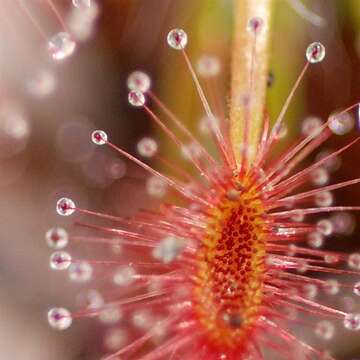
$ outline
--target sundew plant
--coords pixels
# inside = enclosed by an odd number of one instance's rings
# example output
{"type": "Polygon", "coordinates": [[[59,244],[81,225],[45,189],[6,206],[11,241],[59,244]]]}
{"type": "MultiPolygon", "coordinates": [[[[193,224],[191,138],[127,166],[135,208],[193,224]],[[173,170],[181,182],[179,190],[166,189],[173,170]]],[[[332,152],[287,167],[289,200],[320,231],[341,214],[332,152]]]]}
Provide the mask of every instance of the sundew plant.
{"type": "MultiPolygon", "coordinates": [[[[64,330],[88,317],[87,325],[99,333],[97,319],[109,327],[103,331],[102,359],[134,359],[149,360],[164,359],[207,360],[337,359],[336,347],[330,345],[339,337],[351,335],[359,341],[360,311],[357,300],[360,293],[360,251],[350,252],[340,244],[355,226],[353,213],[360,210],[360,204],[343,205],[340,198],[335,199],[336,190],[347,188],[350,192],[360,181],[356,176],[336,183],[329,176],[339,167],[340,157],[353,150],[359,139],[354,127],[360,104],[349,102],[325,118],[308,116],[299,124],[300,133],[290,141],[284,141],[296,119],[287,118],[288,110],[309,72],[316,72],[332,50],[321,41],[312,41],[303,50],[303,66],[276,117],[270,118],[267,102],[267,92],[271,84],[269,65],[275,0],[237,0],[228,3],[232,14],[230,52],[232,57],[227,63],[214,54],[204,52],[199,58],[193,59],[191,33],[176,24],[159,35],[159,41],[166,42],[168,51],[177,55],[178,66],[185,66],[202,111],[201,119],[182,120],[162,99],[156,89],[157,77],[143,71],[143,63],[127,77],[128,105],[145,114],[156,130],[136,143],[136,153],[113,141],[111,132],[101,128],[89,132],[89,141],[99,146],[96,151],[111,151],[146,175],[138,186],[145,189],[143,200],[134,216],[124,216],[87,207],[75,202],[65,194],[55,204],[59,216],[76,216],[70,229],[54,226],[46,232],[46,242],[54,251],[50,257],[50,267],[55,270],[66,270],[71,281],[88,284],[81,296],[80,308],[66,308],[58,304],[47,312],[48,322],[53,329],[64,330]],[[324,150],[323,146],[330,138],[348,134],[350,140],[336,149],[324,150]],[[229,74],[225,92],[216,90],[216,79],[223,70],[229,74]],[[71,247],[75,244],[94,250],[74,256],[71,247]],[[115,251],[112,257],[101,257],[97,249],[105,246],[115,251]],[[168,139],[171,147],[156,138],[156,133],[168,139]],[[340,242],[338,247],[328,247],[328,242],[340,242]],[[199,122],[198,130],[194,131],[193,122],[199,122]]],[[[91,0],[69,0],[70,12],[66,17],[55,1],[44,1],[62,29],[49,38],[27,1],[16,0],[16,4],[46,43],[49,55],[55,63],[66,61],[93,32],[102,3],[91,0]]],[[[305,22],[320,28],[326,26],[326,20],[309,9],[300,1],[284,1],[305,22]]],[[[42,73],[30,89],[41,96],[50,91],[52,83],[48,73],[42,73]]],[[[180,82],[175,91],[183,91],[180,82]]],[[[125,201],[132,202],[131,193],[125,201]]]]}

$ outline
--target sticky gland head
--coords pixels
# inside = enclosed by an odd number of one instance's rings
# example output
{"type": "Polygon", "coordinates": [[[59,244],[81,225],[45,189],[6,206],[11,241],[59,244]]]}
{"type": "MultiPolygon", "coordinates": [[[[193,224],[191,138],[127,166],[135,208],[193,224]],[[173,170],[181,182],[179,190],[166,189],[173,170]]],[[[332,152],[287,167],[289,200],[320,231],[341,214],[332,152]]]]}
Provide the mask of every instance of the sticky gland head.
{"type": "Polygon", "coordinates": [[[246,341],[252,331],[259,315],[263,297],[263,285],[265,270],[265,224],[263,219],[264,209],[262,202],[258,197],[254,185],[239,187],[232,180],[231,185],[211,211],[202,245],[199,250],[197,256],[199,267],[194,288],[194,299],[196,315],[208,334],[209,342],[223,348],[240,348],[246,341]]]}

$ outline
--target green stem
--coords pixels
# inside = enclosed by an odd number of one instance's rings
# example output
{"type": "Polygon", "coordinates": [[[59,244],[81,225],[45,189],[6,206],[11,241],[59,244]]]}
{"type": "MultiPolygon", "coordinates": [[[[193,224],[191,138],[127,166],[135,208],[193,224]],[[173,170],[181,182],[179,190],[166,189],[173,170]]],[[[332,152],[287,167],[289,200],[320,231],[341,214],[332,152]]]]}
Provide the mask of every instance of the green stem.
{"type": "MultiPolygon", "coordinates": [[[[240,163],[241,159],[241,148],[244,138],[245,115],[249,118],[248,127],[248,143],[251,148],[256,148],[261,134],[264,111],[265,106],[268,71],[271,10],[272,6],[272,0],[234,0],[234,31],[232,55],[230,122],[230,135],[233,148],[237,162],[240,163]],[[249,20],[255,17],[262,18],[263,24],[256,36],[256,44],[254,34],[247,30],[249,20]],[[247,94],[250,95],[250,105],[244,110],[244,98],[247,94]],[[251,54],[254,54],[253,60],[251,54]]],[[[249,161],[251,162],[253,152],[249,152],[249,161]]]]}

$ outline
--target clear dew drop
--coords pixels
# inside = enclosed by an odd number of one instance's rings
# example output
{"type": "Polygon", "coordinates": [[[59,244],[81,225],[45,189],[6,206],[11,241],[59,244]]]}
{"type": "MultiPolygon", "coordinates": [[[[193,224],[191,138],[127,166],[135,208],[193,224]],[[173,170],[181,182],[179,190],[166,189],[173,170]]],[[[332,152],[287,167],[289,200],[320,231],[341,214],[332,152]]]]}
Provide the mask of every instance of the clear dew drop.
{"type": "Polygon", "coordinates": [[[65,32],[59,32],[52,37],[48,43],[48,49],[49,53],[54,60],[59,61],[63,60],[71,56],[74,52],[76,48],[76,44],[74,40],[73,41],[69,33],[65,32]]]}
{"type": "Polygon", "coordinates": [[[91,0],[72,0],[72,2],[73,6],[74,6],[79,9],[85,9],[91,7],[91,0]]]}
{"type": "Polygon", "coordinates": [[[81,283],[85,283],[89,281],[92,278],[93,270],[92,266],[87,262],[85,261],[80,261],[72,263],[71,264],[68,269],[69,275],[69,279],[74,282],[81,283]]]}
{"type": "Polygon", "coordinates": [[[353,291],[355,295],[360,296],[360,281],[358,281],[358,282],[354,284],[353,291]]]}
{"type": "Polygon", "coordinates": [[[152,138],[148,137],[143,137],[137,144],[137,150],[139,154],[140,155],[145,158],[150,158],[156,155],[156,154],[158,150],[158,145],[156,141],[152,138]]]}
{"type": "Polygon", "coordinates": [[[66,230],[62,228],[58,227],[55,227],[48,230],[45,235],[46,242],[49,247],[55,249],[61,249],[67,246],[68,242],[68,234],[66,230]]]}
{"type": "Polygon", "coordinates": [[[129,92],[128,96],[128,100],[131,105],[135,107],[141,107],[145,105],[145,101],[146,101],[144,94],[140,91],[137,90],[133,90],[129,92]]]}
{"type": "Polygon", "coordinates": [[[181,29],[173,29],[168,33],[167,37],[167,41],[168,45],[174,49],[178,50],[182,50],[186,47],[188,40],[188,39],[187,35],[185,31],[181,29]]]}
{"type": "Polygon", "coordinates": [[[57,202],[56,206],[56,210],[59,215],[64,216],[68,216],[72,215],[75,211],[76,210],[76,206],[74,202],[71,199],[67,198],[60,198],[57,202]]]}
{"type": "Polygon", "coordinates": [[[146,190],[149,196],[159,199],[165,196],[167,191],[167,185],[163,180],[158,177],[155,176],[151,176],[147,179],[146,184],[146,190]]]}
{"type": "Polygon", "coordinates": [[[125,267],[118,268],[115,272],[113,276],[113,280],[114,284],[121,287],[126,286],[130,284],[134,281],[134,277],[136,273],[135,269],[131,266],[123,266],[125,267]]]}
{"type": "Polygon", "coordinates": [[[220,72],[221,68],[220,62],[218,58],[214,56],[210,55],[202,55],[199,59],[197,63],[197,71],[199,75],[205,78],[213,77],[217,76],[220,72]]]}
{"type": "Polygon", "coordinates": [[[352,253],[348,258],[348,266],[352,269],[356,270],[360,270],[360,253],[352,253]]]}
{"type": "Polygon", "coordinates": [[[50,260],[50,268],[54,270],[58,270],[59,271],[68,269],[70,267],[72,260],[72,258],[70,254],[66,252],[63,251],[59,251],[52,254],[51,253],[50,260]]]}
{"type": "Polygon", "coordinates": [[[105,131],[101,130],[96,130],[92,132],[91,137],[92,142],[97,145],[103,145],[107,143],[108,137],[105,131]]]}
{"type": "Polygon", "coordinates": [[[325,57],[326,51],[324,46],[319,42],[313,42],[315,43],[311,43],[307,48],[306,53],[306,57],[309,63],[318,63],[322,61],[325,57]]]}
{"type": "Polygon", "coordinates": [[[72,322],[72,318],[71,314],[67,309],[63,308],[53,308],[48,311],[48,319],[49,325],[53,328],[57,330],[63,330],[67,329],[71,326],[72,322]]]}
{"type": "Polygon", "coordinates": [[[334,336],[335,332],[335,326],[330,321],[324,320],[317,323],[315,329],[315,334],[320,338],[326,341],[327,341],[331,340],[334,336]]]}
{"type": "Polygon", "coordinates": [[[352,115],[348,113],[339,114],[335,112],[335,113],[331,114],[329,118],[329,124],[328,126],[331,131],[336,135],[344,135],[350,132],[354,127],[355,123],[354,119],[352,115]]]}
{"type": "Polygon", "coordinates": [[[349,330],[356,331],[360,330],[360,314],[346,314],[344,318],[344,327],[349,330]]]}
{"type": "Polygon", "coordinates": [[[145,93],[150,89],[151,85],[151,80],[149,76],[145,72],[139,71],[134,71],[128,76],[127,81],[127,86],[129,90],[139,91],[143,93],[145,93]]]}

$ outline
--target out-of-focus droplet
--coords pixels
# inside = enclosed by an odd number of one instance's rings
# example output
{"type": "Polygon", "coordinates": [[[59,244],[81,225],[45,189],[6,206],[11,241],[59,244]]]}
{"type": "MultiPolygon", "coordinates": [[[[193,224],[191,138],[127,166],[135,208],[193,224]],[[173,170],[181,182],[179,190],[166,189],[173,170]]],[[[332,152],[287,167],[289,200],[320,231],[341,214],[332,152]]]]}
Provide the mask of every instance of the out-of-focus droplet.
{"type": "Polygon", "coordinates": [[[154,258],[160,260],[166,264],[170,263],[176,259],[182,252],[185,246],[185,239],[174,236],[168,236],[161,240],[157,247],[155,247],[152,253],[154,258]]]}
{"type": "Polygon", "coordinates": [[[154,176],[152,176],[147,179],[146,183],[146,187],[147,193],[151,196],[155,198],[162,198],[166,193],[167,189],[167,185],[163,180],[158,177],[154,176]]]}
{"type": "Polygon", "coordinates": [[[314,137],[320,134],[321,132],[321,126],[323,125],[323,121],[318,117],[314,116],[309,116],[302,121],[301,127],[301,131],[304,136],[310,136],[314,137]]]}
{"type": "Polygon", "coordinates": [[[354,294],[358,295],[359,297],[360,295],[360,281],[356,282],[358,283],[355,283],[353,290],[354,294]]]}
{"type": "Polygon", "coordinates": [[[217,76],[220,72],[221,68],[220,62],[218,58],[214,56],[210,55],[204,55],[199,58],[197,65],[197,71],[199,75],[205,78],[217,76]]]}
{"type": "Polygon", "coordinates": [[[151,80],[149,76],[145,72],[141,71],[134,71],[128,76],[127,81],[127,86],[129,90],[133,90],[143,92],[141,93],[146,93],[150,88],[151,84],[151,80]]]}
{"type": "Polygon", "coordinates": [[[71,199],[67,198],[62,198],[57,201],[56,208],[57,213],[62,216],[69,216],[73,214],[75,212],[76,208],[75,204],[71,199]]]}
{"type": "MultiPolygon", "coordinates": [[[[324,162],[323,165],[327,170],[331,172],[336,172],[334,171],[338,170],[341,165],[341,160],[340,156],[334,156],[324,162]]],[[[327,149],[326,149],[319,152],[316,157],[316,161],[323,159],[333,153],[334,151],[327,149]]]]}
{"type": "Polygon", "coordinates": [[[356,222],[353,214],[345,212],[339,212],[332,215],[331,215],[330,219],[333,223],[334,231],[339,234],[347,235],[351,235],[353,232],[355,228],[356,222]]]}
{"type": "Polygon", "coordinates": [[[89,39],[94,33],[96,21],[100,13],[100,8],[98,4],[95,0],[91,0],[91,6],[73,7],[70,11],[67,17],[66,22],[74,38],[79,41],[85,41],[89,39]]]}
{"type": "Polygon", "coordinates": [[[201,157],[202,153],[202,151],[198,144],[194,142],[193,142],[186,144],[182,145],[181,150],[181,154],[183,158],[189,161],[193,159],[197,159],[201,157]]]}
{"type": "Polygon", "coordinates": [[[106,349],[110,351],[114,351],[118,350],[123,346],[124,346],[127,341],[127,334],[125,330],[120,328],[112,328],[108,330],[107,331],[104,336],[104,345],[106,349]]]}
{"type": "Polygon", "coordinates": [[[84,261],[79,261],[71,264],[68,270],[70,280],[71,280],[78,283],[83,283],[87,282],[91,279],[93,271],[92,267],[88,262],[84,261]]]}
{"type": "Polygon", "coordinates": [[[219,120],[217,117],[213,116],[211,117],[205,116],[201,118],[199,122],[199,129],[202,134],[207,135],[208,135],[214,132],[219,126],[220,121],[219,120]]]}
{"type": "Polygon", "coordinates": [[[99,314],[99,319],[101,323],[108,325],[112,325],[117,323],[122,317],[122,312],[119,306],[109,306],[107,305],[99,314]]]}
{"type": "Polygon", "coordinates": [[[326,280],[323,286],[323,288],[324,292],[330,295],[336,295],[339,293],[340,289],[340,285],[338,281],[334,279],[330,279],[326,280]]]}
{"type": "Polygon", "coordinates": [[[348,261],[348,266],[353,269],[356,270],[360,270],[360,253],[354,253],[350,255],[349,254],[348,261]]]}
{"type": "Polygon", "coordinates": [[[108,174],[108,175],[111,179],[116,180],[121,178],[125,176],[127,169],[125,162],[119,159],[111,159],[111,160],[107,165],[106,170],[108,174]]]}
{"type": "Polygon", "coordinates": [[[60,271],[68,269],[71,264],[72,260],[71,255],[68,253],[63,251],[59,251],[54,253],[50,256],[50,265],[51,269],[60,271]]]}
{"type": "Polygon", "coordinates": [[[313,42],[315,43],[311,43],[307,48],[306,52],[306,56],[307,60],[311,63],[318,63],[322,61],[325,57],[326,51],[324,46],[319,42],[313,42]]]}
{"type": "Polygon", "coordinates": [[[258,17],[252,17],[248,22],[247,27],[247,31],[256,35],[261,31],[264,25],[264,22],[262,18],[258,17]]]}
{"type": "Polygon", "coordinates": [[[314,248],[318,248],[322,247],[324,243],[324,239],[323,235],[317,232],[313,232],[315,233],[310,233],[308,237],[308,243],[310,247],[314,248]]]}
{"type": "Polygon", "coordinates": [[[174,49],[178,50],[182,50],[186,47],[188,40],[188,39],[187,35],[185,31],[181,29],[173,29],[168,33],[167,37],[167,41],[168,45],[174,49]]]}
{"type": "Polygon", "coordinates": [[[316,324],[315,330],[315,334],[320,338],[326,341],[328,341],[332,339],[335,333],[335,329],[334,325],[330,322],[326,320],[322,320],[316,324]]]}
{"type": "Polygon", "coordinates": [[[68,242],[68,234],[66,230],[62,228],[58,227],[56,227],[48,230],[45,235],[46,241],[49,247],[55,249],[61,249],[67,246],[68,242]]]}
{"type": "Polygon", "coordinates": [[[322,191],[324,192],[317,193],[315,196],[315,202],[317,206],[326,207],[332,205],[334,200],[333,194],[329,191],[322,191]]]}
{"type": "Polygon", "coordinates": [[[8,158],[22,151],[27,145],[30,135],[31,129],[29,121],[23,109],[18,105],[12,102],[5,102],[0,107],[0,158],[8,158]]]}
{"type": "Polygon", "coordinates": [[[58,32],[60,33],[55,34],[50,40],[48,44],[48,50],[52,58],[57,61],[63,60],[67,58],[73,54],[76,48],[76,43],[72,39],[69,33],[65,32],[58,32]]]}
{"type": "Polygon", "coordinates": [[[115,272],[113,276],[113,280],[116,285],[121,286],[126,286],[133,282],[134,278],[135,273],[136,275],[135,269],[131,266],[123,266],[125,267],[118,268],[115,272]]]}
{"type": "Polygon", "coordinates": [[[57,330],[63,330],[67,329],[71,326],[72,322],[72,318],[71,314],[67,309],[63,308],[53,308],[49,310],[48,315],[48,321],[51,327],[57,330]]]}
{"type": "Polygon", "coordinates": [[[148,137],[143,137],[137,144],[137,149],[138,153],[143,157],[148,158],[150,158],[157,154],[158,149],[158,145],[156,141],[152,138],[148,137]]]}
{"type": "Polygon", "coordinates": [[[60,157],[66,162],[75,163],[81,163],[91,158],[91,157],[95,150],[95,148],[89,140],[89,135],[94,130],[94,125],[86,119],[81,117],[79,117],[73,120],[67,121],[60,125],[56,135],[56,148],[60,157]]]}
{"type": "Polygon", "coordinates": [[[333,230],[333,226],[331,221],[326,219],[321,219],[323,220],[319,220],[316,224],[317,231],[323,235],[328,236],[332,234],[333,230]]]}
{"type": "Polygon", "coordinates": [[[44,69],[40,69],[34,74],[32,78],[28,79],[26,86],[27,91],[33,96],[38,98],[42,98],[48,96],[53,93],[56,87],[56,79],[54,75],[51,71],[44,69]]]}
{"type": "Polygon", "coordinates": [[[349,330],[356,331],[360,330],[360,314],[346,314],[344,318],[344,327],[349,330]]]}
{"type": "Polygon", "coordinates": [[[80,9],[90,7],[91,5],[91,0],[72,0],[72,2],[75,7],[80,9]]]}
{"type": "Polygon", "coordinates": [[[303,286],[303,290],[304,296],[308,299],[312,300],[316,298],[318,294],[318,287],[314,284],[308,283],[303,286]]]}
{"type": "Polygon", "coordinates": [[[334,264],[339,262],[339,260],[340,260],[338,255],[334,254],[326,254],[324,257],[324,261],[328,264],[334,264]]]}
{"type": "Polygon", "coordinates": [[[116,180],[124,176],[126,172],[126,167],[124,161],[120,159],[115,158],[111,152],[111,154],[107,152],[100,151],[94,153],[92,157],[87,161],[85,163],[81,164],[81,168],[86,179],[87,184],[92,187],[99,188],[105,188],[110,185],[116,180]]]}
{"type": "MultiPolygon", "coordinates": [[[[83,292],[80,293],[77,297],[77,304],[79,308],[93,309],[98,309],[104,306],[104,299],[100,292],[98,290],[92,289],[88,289],[83,292]]],[[[98,315],[95,311],[93,315],[93,316],[97,316],[98,315]]]]}
{"type": "Polygon", "coordinates": [[[320,167],[311,172],[311,180],[313,184],[317,186],[321,186],[327,184],[329,180],[329,175],[326,169],[322,167],[320,167]]]}
{"type": "Polygon", "coordinates": [[[106,132],[102,130],[95,130],[91,135],[92,142],[97,145],[102,145],[106,144],[106,143],[108,139],[106,132]]]}
{"type": "Polygon", "coordinates": [[[150,328],[153,322],[153,317],[151,313],[148,309],[140,309],[133,314],[132,318],[132,322],[135,327],[139,329],[146,330],[150,328]]]}

